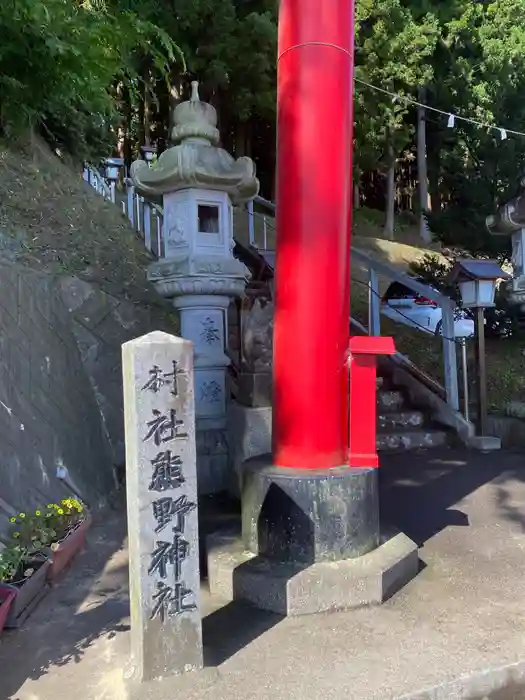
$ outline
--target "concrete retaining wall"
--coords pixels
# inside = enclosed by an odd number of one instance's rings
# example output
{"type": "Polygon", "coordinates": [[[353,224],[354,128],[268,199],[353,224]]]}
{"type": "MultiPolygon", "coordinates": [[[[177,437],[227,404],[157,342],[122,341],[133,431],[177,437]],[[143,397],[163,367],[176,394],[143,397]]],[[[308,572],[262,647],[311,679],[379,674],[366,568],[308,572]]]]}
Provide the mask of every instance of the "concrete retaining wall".
{"type": "Polygon", "coordinates": [[[110,446],[91,385],[83,366],[67,310],[62,301],[54,277],[37,273],[15,264],[1,263],[0,268],[0,534],[6,529],[8,517],[16,511],[30,510],[72,493],[56,476],[58,467],[65,467],[77,490],[90,504],[94,504],[114,487],[110,446]]]}
{"type": "Polygon", "coordinates": [[[56,277],[5,261],[0,263],[0,538],[13,512],[30,510],[71,493],[71,489],[56,477],[58,467],[66,467],[74,487],[87,502],[94,505],[115,488],[115,467],[124,465],[124,433],[122,408],[121,343],[155,329],[169,330],[169,320],[163,312],[106,294],[93,285],[73,277],[56,277]]]}
{"type": "Polygon", "coordinates": [[[102,420],[111,448],[112,462],[119,467],[124,465],[125,457],[121,363],[121,344],[154,330],[176,333],[175,319],[167,317],[163,309],[116,298],[102,291],[97,287],[75,277],[64,277],[56,282],[62,300],[70,315],[70,328],[78,346],[80,357],[101,413],[102,420]]]}

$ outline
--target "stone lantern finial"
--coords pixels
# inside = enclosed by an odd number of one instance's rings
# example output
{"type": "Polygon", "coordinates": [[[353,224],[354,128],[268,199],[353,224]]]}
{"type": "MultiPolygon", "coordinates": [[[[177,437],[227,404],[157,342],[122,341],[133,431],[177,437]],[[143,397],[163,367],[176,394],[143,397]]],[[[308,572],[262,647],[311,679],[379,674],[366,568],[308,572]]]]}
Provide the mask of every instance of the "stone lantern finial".
{"type": "Polygon", "coordinates": [[[258,194],[259,186],[253,161],[248,156],[235,159],[226,151],[218,147],[220,136],[217,126],[218,119],[216,109],[210,104],[201,100],[199,94],[199,81],[192,81],[190,99],[179,104],[174,110],[171,137],[173,146],[161,154],[154,166],[150,168],[143,160],[132,163],[131,174],[137,193],[143,196],[158,199],[169,193],[190,188],[225,192],[236,203],[251,200],[258,194]]]}
{"type": "Polygon", "coordinates": [[[190,138],[196,144],[217,146],[221,137],[217,128],[217,112],[213,106],[200,100],[198,81],[192,81],[191,86],[191,92],[190,99],[179,104],[174,111],[174,125],[171,134],[173,144],[181,143],[182,147],[190,138]]]}
{"type": "Polygon", "coordinates": [[[191,93],[190,102],[200,102],[199,89],[199,82],[197,81],[192,81],[191,84],[191,93]]]}

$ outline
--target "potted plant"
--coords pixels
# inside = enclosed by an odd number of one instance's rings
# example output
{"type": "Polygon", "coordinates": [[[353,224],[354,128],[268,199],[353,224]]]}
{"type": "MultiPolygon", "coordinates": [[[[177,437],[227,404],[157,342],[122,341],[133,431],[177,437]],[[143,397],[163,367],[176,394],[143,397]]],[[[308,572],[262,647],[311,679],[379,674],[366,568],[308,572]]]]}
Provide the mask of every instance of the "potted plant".
{"type": "Polygon", "coordinates": [[[0,584],[0,636],[3,629],[12,603],[16,596],[15,591],[8,587],[0,584]]]}
{"type": "Polygon", "coordinates": [[[46,583],[47,571],[50,565],[49,559],[42,554],[35,552],[29,553],[27,549],[16,542],[20,535],[0,552],[0,584],[3,590],[10,590],[12,594],[9,608],[6,612],[6,618],[3,625],[7,628],[14,628],[19,626],[26,618],[46,593],[48,588],[46,583]]]}
{"type": "Polygon", "coordinates": [[[48,504],[44,518],[47,529],[55,534],[50,546],[51,554],[51,565],[48,572],[48,581],[54,582],[80,551],[84,548],[87,531],[91,523],[89,514],[82,503],[77,498],[67,498],[56,504],[48,504]]]}

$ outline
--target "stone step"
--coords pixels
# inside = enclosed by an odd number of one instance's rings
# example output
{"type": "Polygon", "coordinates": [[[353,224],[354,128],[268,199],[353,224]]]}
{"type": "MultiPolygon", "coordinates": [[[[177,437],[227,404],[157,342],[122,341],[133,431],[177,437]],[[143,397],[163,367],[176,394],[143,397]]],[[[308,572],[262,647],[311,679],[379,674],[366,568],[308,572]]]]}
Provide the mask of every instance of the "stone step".
{"type": "Polygon", "coordinates": [[[377,393],[377,403],[380,411],[395,411],[400,409],[404,405],[405,401],[403,394],[399,391],[379,390],[377,393]]]}
{"type": "Polygon", "coordinates": [[[398,429],[406,429],[410,430],[415,428],[419,428],[424,425],[425,417],[421,411],[413,410],[403,410],[405,411],[387,412],[379,412],[377,418],[377,428],[381,431],[390,431],[398,429]]]}
{"type": "Polygon", "coordinates": [[[407,451],[416,449],[442,447],[448,445],[448,435],[445,431],[435,430],[422,430],[404,431],[378,432],[376,444],[379,451],[407,451]]]}

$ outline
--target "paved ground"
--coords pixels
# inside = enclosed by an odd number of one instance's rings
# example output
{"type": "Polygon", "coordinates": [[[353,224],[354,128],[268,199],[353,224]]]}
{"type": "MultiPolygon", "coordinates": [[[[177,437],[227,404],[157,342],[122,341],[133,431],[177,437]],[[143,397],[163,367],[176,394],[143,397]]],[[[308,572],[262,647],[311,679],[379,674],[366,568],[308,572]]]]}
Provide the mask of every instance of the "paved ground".
{"type": "MultiPolygon", "coordinates": [[[[383,607],[290,620],[231,604],[223,607],[205,598],[206,617],[204,623],[207,669],[159,689],[146,689],[140,700],[182,697],[186,700],[366,700],[396,698],[469,674],[525,660],[525,455],[508,453],[489,456],[450,451],[390,457],[382,469],[383,515],[394,522],[421,545],[422,570],[418,577],[383,607]]],[[[124,700],[122,673],[128,654],[127,562],[122,511],[112,511],[92,532],[88,550],[21,630],[4,634],[0,647],[0,700],[124,700]]],[[[495,700],[525,699],[525,691],[517,688],[489,696],[495,700]]],[[[457,696],[449,689],[434,697],[450,700],[457,696]]],[[[485,697],[471,693],[469,700],[485,697]]]]}

